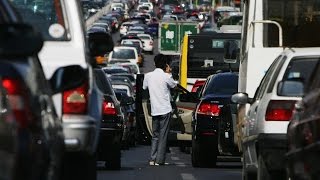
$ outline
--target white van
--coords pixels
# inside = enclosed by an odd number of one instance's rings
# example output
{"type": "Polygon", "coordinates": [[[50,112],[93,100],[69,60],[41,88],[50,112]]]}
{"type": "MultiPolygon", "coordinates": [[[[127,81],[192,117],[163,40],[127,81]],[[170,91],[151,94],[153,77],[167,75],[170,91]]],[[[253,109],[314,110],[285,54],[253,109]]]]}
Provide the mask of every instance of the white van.
{"type": "MultiPolygon", "coordinates": [[[[100,127],[100,123],[102,116],[102,93],[97,88],[93,77],[92,68],[94,62],[90,61],[89,52],[86,41],[84,20],[79,0],[30,0],[26,1],[12,0],[13,4],[17,7],[23,18],[26,22],[34,25],[40,32],[44,39],[44,45],[39,54],[40,60],[47,79],[49,80],[57,68],[64,66],[73,65],[79,65],[85,69],[87,73],[83,75],[88,79],[82,85],[77,88],[57,94],[53,98],[57,114],[61,117],[65,139],[65,145],[67,153],[66,158],[67,168],[73,168],[73,174],[82,179],[96,179],[96,166],[95,155],[100,127]],[[41,2],[42,6],[35,7],[33,2],[41,2]]],[[[72,174],[69,179],[77,179],[72,174]]]]}

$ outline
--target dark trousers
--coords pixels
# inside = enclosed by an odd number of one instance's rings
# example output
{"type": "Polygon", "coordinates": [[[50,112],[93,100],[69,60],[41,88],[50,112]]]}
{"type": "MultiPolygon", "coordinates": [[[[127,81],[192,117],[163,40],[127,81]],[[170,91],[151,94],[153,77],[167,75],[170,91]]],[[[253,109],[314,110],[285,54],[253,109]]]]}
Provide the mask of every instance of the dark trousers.
{"type": "Polygon", "coordinates": [[[157,116],[152,116],[152,128],[153,132],[151,146],[151,158],[150,160],[160,164],[165,162],[166,154],[167,140],[169,129],[169,124],[171,117],[171,112],[166,114],[157,116]]]}

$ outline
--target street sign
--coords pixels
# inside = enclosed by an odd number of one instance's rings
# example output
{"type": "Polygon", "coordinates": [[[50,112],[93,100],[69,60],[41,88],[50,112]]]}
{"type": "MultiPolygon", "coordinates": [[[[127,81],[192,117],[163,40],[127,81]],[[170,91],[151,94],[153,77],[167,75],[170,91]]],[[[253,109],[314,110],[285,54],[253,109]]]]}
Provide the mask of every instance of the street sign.
{"type": "Polygon", "coordinates": [[[182,21],[180,22],[161,22],[159,26],[160,30],[159,31],[160,35],[159,36],[159,44],[158,48],[160,53],[168,55],[179,55],[180,53],[180,49],[182,41],[183,38],[185,34],[195,34],[199,33],[198,25],[197,23],[187,22],[182,21]]]}

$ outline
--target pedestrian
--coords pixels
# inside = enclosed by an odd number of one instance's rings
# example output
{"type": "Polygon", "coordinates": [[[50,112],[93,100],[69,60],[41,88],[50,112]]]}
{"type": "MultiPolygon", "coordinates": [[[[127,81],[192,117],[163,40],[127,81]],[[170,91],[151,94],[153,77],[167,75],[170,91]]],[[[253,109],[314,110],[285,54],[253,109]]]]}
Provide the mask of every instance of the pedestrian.
{"type": "Polygon", "coordinates": [[[170,91],[171,88],[176,88],[177,84],[172,77],[167,74],[167,72],[170,72],[170,65],[166,63],[169,62],[170,56],[159,54],[154,57],[154,61],[156,69],[153,71],[146,74],[143,83],[143,89],[148,89],[150,97],[151,108],[152,122],[152,133],[151,152],[149,164],[152,165],[164,165],[166,156],[167,139],[169,131],[169,123],[170,123],[172,107],[170,102],[171,98],[170,91]]]}

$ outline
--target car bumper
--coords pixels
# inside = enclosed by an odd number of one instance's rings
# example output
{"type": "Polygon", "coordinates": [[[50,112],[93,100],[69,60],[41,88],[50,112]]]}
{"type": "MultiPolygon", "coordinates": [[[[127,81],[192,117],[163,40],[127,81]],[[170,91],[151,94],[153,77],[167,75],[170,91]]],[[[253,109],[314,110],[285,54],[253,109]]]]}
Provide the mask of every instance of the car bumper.
{"type": "Polygon", "coordinates": [[[63,118],[63,130],[65,138],[65,142],[66,150],[69,151],[77,151],[93,153],[96,149],[97,140],[97,136],[99,135],[99,123],[92,117],[85,115],[63,115],[62,120],[63,118]]]}
{"type": "Polygon", "coordinates": [[[198,115],[196,120],[193,120],[193,124],[194,134],[196,136],[196,140],[198,138],[214,136],[218,136],[218,125],[219,117],[206,116],[198,115]]]}

